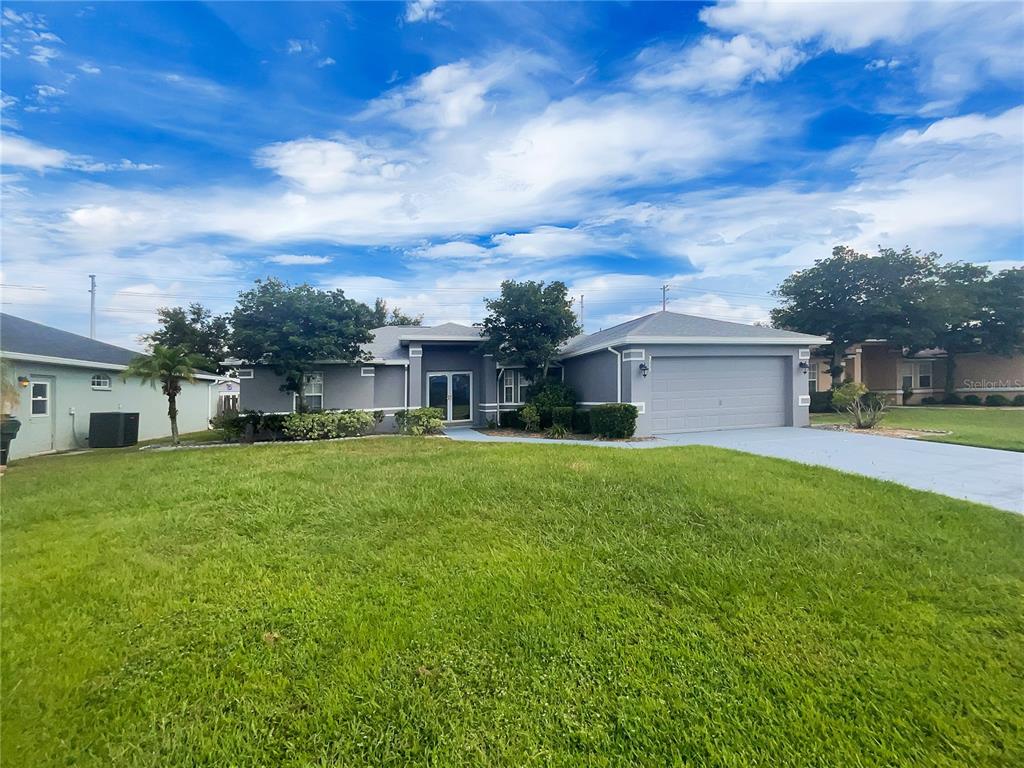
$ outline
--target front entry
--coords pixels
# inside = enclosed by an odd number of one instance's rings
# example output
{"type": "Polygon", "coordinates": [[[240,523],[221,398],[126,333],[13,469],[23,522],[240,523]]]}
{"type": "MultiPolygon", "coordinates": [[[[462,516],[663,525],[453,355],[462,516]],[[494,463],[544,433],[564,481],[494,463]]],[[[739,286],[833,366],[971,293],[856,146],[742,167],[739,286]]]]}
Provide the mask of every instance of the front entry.
{"type": "Polygon", "coordinates": [[[56,449],[55,432],[56,420],[55,397],[55,377],[49,376],[31,375],[28,390],[23,390],[22,399],[29,399],[28,418],[24,422],[17,438],[20,442],[18,446],[18,455],[33,455],[51,452],[56,449]]]}
{"type": "Polygon", "coordinates": [[[427,406],[441,410],[446,421],[453,422],[472,421],[472,374],[468,372],[444,372],[442,373],[429,373],[427,379],[427,406]]]}

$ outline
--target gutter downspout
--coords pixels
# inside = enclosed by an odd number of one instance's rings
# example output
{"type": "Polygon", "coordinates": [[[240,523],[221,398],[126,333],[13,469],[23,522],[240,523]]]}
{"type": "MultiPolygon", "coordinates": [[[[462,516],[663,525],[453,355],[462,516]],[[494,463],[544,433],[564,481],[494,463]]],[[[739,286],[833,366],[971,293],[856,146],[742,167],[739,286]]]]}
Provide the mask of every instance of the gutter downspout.
{"type": "Polygon", "coordinates": [[[409,406],[409,383],[410,379],[409,372],[409,366],[407,362],[404,367],[405,388],[404,389],[404,406],[407,410],[409,406]]]}
{"type": "Polygon", "coordinates": [[[622,386],[621,353],[612,347],[607,347],[607,350],[617,356],[617,403],[622,403],[622,386]]]}

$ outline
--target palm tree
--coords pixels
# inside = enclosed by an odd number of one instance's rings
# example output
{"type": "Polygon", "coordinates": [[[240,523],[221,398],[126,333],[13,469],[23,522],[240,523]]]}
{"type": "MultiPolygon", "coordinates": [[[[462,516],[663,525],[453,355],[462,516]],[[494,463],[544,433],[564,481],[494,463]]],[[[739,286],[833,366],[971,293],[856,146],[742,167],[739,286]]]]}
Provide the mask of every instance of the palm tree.
{"type": "Polygon", "coordinates": [[[122,377],[125,381],[130,376],[140,377],[140,383],[150,383],[153,387],[159,380],[163,392],[168,400],[168,414],[171,426],[172,444],[179,445],[176,399],[181,391],[181,381],[193,383],[195,379],[194,371],[203,364],[203,357],[190,353],[183,347],[167,347],[155,344],[150,355],[140,355],[131,360],[122,377]]]}

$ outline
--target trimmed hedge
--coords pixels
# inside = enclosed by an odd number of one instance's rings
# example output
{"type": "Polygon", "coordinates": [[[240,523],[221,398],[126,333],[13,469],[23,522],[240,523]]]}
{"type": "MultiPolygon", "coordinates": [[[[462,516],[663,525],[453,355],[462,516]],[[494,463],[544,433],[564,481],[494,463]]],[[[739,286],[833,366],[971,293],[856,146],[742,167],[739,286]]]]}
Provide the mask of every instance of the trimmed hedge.
{"type": "Polygon", "coordinates": [[[638,411],[635,405],[627,403],[611,403],[593,407],[590,412],[591,426],[594,434],[609,438],[626,438],[634,436],[638,411]]]}
{"type": "Polygon", "coordinates": [[[552,426],[561,426],[571,430],[573,423],[574,408],[571,406],[559,406],[551,409],[551,414],[552,426]]]}
{"type": "Polygon", "coordinates": [[[440,408],[421,407],[416,409],[396,411],[395,421],[398,431],[403,434],[414,435],[423,435],[438,434],[442,432],[444,427],[443,419],[444,415],[440,408]]]}
{"type": "Polygon", "coordinates": [[[977,406],[983,404],[979,395],[967,395],[962,398],[962,402],[964,405],[977,406]]]}
{"type": "Polygon", "coordinates": [[[811,413],[830,413],[834,410],[832,403],[832,391],[830,390],[815,392],[810,394],[810,407],[809,409],[811,413]]]}
{"type": "Polygon", "coordinates": [[[964,401],[958,395],[954,394],[949,394],[944,397],[943,403],[949,405],[960,405],[964,403],[964,401]]]}
{"type": "Polygon", "coordinates": [[[574,432],[582,434],[587,434],[591,433],[591,416],[589,410],[575,410],[572,416],[572,427],[574,432]]]}
{"type": "Polygon", "coordinates": [[[1009,406],[1012,402],[1006,397],[999,394],[991,394],[986,396],[984,402],[985,405],[994,407],[1009,406]]]}
{"type": "Polygon", "coordinates": [[[315,440],[366,435],[373,431],[378,422],[373,413],[351,410],[327,411],[288,414],[284,417],[283,432],[286,437],[296,440],[315,440]]]}
{"type": "Polygon", "coordinates": [[[498,422],[500,427],[518,429],[522,429],[522,420],[518,409],[513,411],[504,411],[500,412],[498,422]]]}
{"type": "Polygon", "coordinates": [[[938,399],[931,396],[927,396],[921,399],[921,405],[934,405],[939,403],[938,399]]]}
{"type": "Polygon", "coordinates": [[[211,426],[222,431],[226,440],[231,441],[237,440],[245,442],[261,441],[274,441],[286,439],[284,432],[284,422],[289,414],[266,413],[261,411],[248,410],[236,413],[226,413],[211,419],[211,426]]]}
{"type": "Polygon", "coordinates": [[[1013,399],[1012,404],[1015,406],[1024,406],[1024,394],[1017,394],[1013,399]]]}

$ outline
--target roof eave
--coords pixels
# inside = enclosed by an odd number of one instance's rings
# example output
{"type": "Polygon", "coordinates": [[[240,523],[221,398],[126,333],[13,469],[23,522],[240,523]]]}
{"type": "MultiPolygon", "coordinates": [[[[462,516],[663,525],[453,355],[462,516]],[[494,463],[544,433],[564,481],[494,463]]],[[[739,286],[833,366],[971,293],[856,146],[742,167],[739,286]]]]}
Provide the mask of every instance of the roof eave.
{"type": "Polygon", "coordinates": [[[714,345],[790,346],[818,346],[829,343],[828,338],[815,336],[802,336],[794,338],[736,337],[628,336],[621,339],[602,342],[590,345],[558,355],[558,359],[565,359],[607,349],[613,347],[637,344],[714,345]]]}

